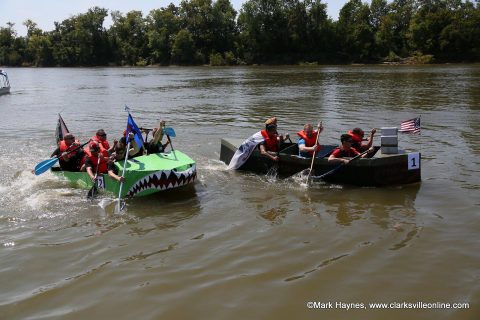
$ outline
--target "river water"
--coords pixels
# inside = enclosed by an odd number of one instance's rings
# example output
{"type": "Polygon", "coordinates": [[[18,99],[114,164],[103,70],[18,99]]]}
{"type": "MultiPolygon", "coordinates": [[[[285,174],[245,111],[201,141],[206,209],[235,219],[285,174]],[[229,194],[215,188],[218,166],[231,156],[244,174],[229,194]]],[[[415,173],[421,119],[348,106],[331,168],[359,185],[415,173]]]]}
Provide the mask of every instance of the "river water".
{"type": "Polygon", "coordinates": [[[444,66],[368,66],[189,68],[145,68],[7,69],[12,87],[10,95],[0,96],[0,289],[0,319],[387,319],[480,319],[480,65],[448,65],[444,66]],[[422,129],[421,135],[399,135],[400,148],[422,152],[422,183],[373,189],[314,183],[309,189],[294,181],[227,170],[219,159],[221,137],[246,138],[262,128],[265,118],[278,116],[280,132],[296,133],[305,123],[323,121],[322,143],[336,144],[341,133],[358,125],[368,132],[372,127],[399,126],[401,121],[421,115],[422,129]],[[129,106],[138,125],[153,128],[161,118],[178,133],[173,145],[198,161],[198,180],[192,189],[128,201],[124,214],[112,214],[109,194],[90,202],[86,198],[86,190],[77,189],[49,173],[36,177],[29,171],[53,152],[57,113],[61,113],[70,130],[85,142],[99,127],[107,130],[109,140],[121,134],[126,122],[125,104],[129,106]],[[469,303],[469,309],[405,309],[374,309],[369,303],[469,303]],[[347,303],[363,304],[364,308],[347,310],[347,303]],[[312,301],[325,303],[322,309],[309,308],[312,301]]]}

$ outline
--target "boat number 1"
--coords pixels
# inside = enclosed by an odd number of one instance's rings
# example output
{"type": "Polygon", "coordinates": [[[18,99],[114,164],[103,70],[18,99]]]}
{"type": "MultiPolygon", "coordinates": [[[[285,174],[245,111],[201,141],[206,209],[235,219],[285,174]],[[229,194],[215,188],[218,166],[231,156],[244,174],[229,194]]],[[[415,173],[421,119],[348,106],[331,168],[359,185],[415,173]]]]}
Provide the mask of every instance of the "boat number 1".
{"type": "Polygon", "coordinates": [[[97,178],[97,188],[100,189],[105,189],[104,178],[103,176],[99,175],[97,178]]]}
{"type": "Polygon", "coordinates": [[[408,156],[408,170],[412,170],[419,169],[420,167],[420,155],[417,151],[416,153],[409,153],[408,156]]]}

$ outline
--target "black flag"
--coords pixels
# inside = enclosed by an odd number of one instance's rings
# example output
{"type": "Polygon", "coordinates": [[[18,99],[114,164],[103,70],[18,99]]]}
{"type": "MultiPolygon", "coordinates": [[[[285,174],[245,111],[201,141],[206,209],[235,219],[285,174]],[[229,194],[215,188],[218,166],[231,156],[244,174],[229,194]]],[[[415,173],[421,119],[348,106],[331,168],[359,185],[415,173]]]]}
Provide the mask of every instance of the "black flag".
{"type": "Polygon", "coordinates": [[[56,129],[56,138],[57,144],[62,140],[65,135],[69,133],[69,131],[63,119],[59,113],[59,117],[56,129]]]}

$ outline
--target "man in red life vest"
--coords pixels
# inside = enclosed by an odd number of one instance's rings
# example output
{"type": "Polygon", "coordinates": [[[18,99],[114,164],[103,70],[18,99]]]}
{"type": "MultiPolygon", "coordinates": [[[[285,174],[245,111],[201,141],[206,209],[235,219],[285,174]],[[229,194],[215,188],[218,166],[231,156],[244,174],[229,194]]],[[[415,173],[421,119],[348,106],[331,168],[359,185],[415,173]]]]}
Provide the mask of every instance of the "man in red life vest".
{"type": "MultiPolygon", "coordinates": [[[[261,131],[261,134],[264,139],[264,141],[259,144],[261,154],[269,158],[273,161],[278,161],[278,157],[277,152],[278,154],[280,144],[284,142],[284,137],[278,135],[277,129],[276,125],[272,124],[266,124],[266,129],[261,131]]],[[[285,139],[289,138],[289,134],[285,134],[285,139]]]]}
{"type": "Polygon", "coordinates": [[[95,181],[96,177],[95,173],[97,172],[97,165],[98,167],[98,174],[108,173],[108,168],[107,164],[108,158],[104,157],[100,151],[100,147],[97,143],[92,141],[89,145],[89,147],[85,149],[86,154],[84,164],[85,169],[92,181],[95,181]]]}
{"type": "Polygon", "coordinates": [[[371,131],[368,139],[366,144],[362,143],[364,136],[364,131],[360,128],[354,128],[354,129],[347,132],[347,134],[351,136],[353,142],[352,143],[352,147],[356,149],[357,151],[362,152],[367,150],[372,147],[374,134],[376,133],[376,129],[374,127],[371,131]]]}
{"type": "MultiPolygon", "coordinates": [[[[351,158],[356,156],[360,154],[356,149],[352,147],[353,141],[352,137],[348,134],[341,134],[341,146],[335,149],[329,157],[328,160],[329,162],[334,163],[348,164],[350,160],[345,158],[351,158]]],[[[367,152],[361,156],[363,158],[367,156],[367,152]]],[[[369,151],[374,151],[374,149],[370,147],[369,151]]]]}
{"type": "Polygon", "coordinates": [[[51,157],[59,156],[59,164],[62,170],[67,171],[71,171],[75,172],[80,170],[81,162],[85,154],[82,148],[79,148],[80,144],[75,138],[73,134],[67,133],[59,143],[58,148],[52,153],[51,157]]]}
{"type": "MultiPolygon", "coordinates": [[[[300,138],[298,142],[299,152],[299,156],[309,158],[313,156],[314,151],[317,138],[317,135],[323,131],[323,127],[320,124],[319,131],[313,131],[313,125],[306,123],[303,130],[298,132],[297,134],[300,138]]],[[[318,144],[316,148],[317,153],[320,149],[320,145],[318,144]]]]}
{"type": "Polygon", "coordinates": [[[113,150],[115,143],[116,145],[116,140],[114,140],[113,145],[111,148],[107,140],[107,135],[104,130],[105,129],[98,129],[96,133],[91,139],[91,140],[95,142],[99,145],[100,149],[100,151],[103,155],[104,157],[108,158],[109,154],[114,151],[113,150]]]}

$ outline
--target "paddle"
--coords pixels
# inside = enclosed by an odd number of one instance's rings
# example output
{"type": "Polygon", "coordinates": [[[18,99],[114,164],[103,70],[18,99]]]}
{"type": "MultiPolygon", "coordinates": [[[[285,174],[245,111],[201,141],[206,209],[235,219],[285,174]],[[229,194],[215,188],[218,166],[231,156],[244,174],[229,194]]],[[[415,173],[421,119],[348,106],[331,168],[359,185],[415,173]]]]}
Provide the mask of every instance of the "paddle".
{"type": "Polygon", "coordinates": [[[317,126],[316,141],[314,147],[313,155],[311,163],[310,170],[308,174],[307,181],[307,185],[310,179],[313,168],[314,163],[316,154],[317,144],[318,146],[318,141],[320,133],[320,129],[322,128],[322,122],[320,122],[317,126]]]}
{"type": "MultiPolygon", "coordinates": [[[[42,161],[36,165],[34,171],[35,175],[39,175],[43,173],[55,165],[63,154],[61,154],[52,158],[42,161]]],[[[90,140],[85,143],[67,152],[67,154],[69,154],[81,148],[90,142],[92,140],[90,140]]]]}
{"type": "MultiPolygon", "coordinates": [[[[122,179],[120,183],[119,193],[116,207],[115,208],[115,212],[118,213],[122,211],[126,205],[125,202],[122,202],[122,197],[121,199],[123,184],[123,180],[125,179],[122,179]]],[[[124,178],[129,154],[130,146],[130,139],[127,138],[128,141],[126,151],[125,158],[122,171],[122,176],[120,177],[124,178]]]]}
{"type": "Polygon", "coordinates": [[[177,157],[171,141],[170,136],[172,137],[176,137],[176,134],[173,128],[169,127],[168,128],[164,128],[164,133],[166,134],[167,138],[168,141],[171,147],[172,152],[174,155],[176,161],[177,159],[177,157]]]}
{"type": "MultiPolygon", "coordinates": [[[[312,176],[312,179],[319,180],[320,180],[332,174],[344,166],[345,164],[342,163],[333,169],[319,176],[312,176]]],[[[350,160],[347,165],[353,161],[359,158],[370,151],[370,149],[369,149],[357,155],[350,160]]]]}
{"type": "Polygon", "coordinates": [[[173,128],[169,127],[165,127],[167,128],[164,128],[164,133],[168,136],[172,137],[176,137],[176,134],[173,128]]]}
{"type": "Polygon", "coordinates": [[[100,162],[100,155],[99,153],[97,163],[96,170],[94,178],[93,185],[87,194],[87,199],[93,199],[93,198],[98,192],[97,184],[98,170],[100,162]]]}

